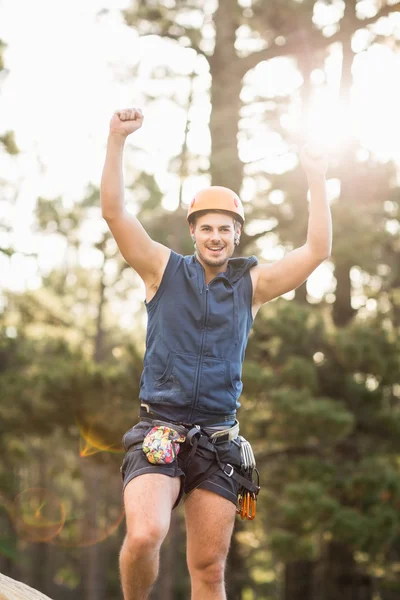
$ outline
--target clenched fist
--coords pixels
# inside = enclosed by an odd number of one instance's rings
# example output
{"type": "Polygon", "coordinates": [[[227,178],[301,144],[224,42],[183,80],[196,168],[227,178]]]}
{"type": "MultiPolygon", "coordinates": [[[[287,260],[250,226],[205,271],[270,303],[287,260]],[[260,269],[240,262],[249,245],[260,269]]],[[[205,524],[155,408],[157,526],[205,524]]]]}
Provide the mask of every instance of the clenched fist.
{"type": "Polygon", "coordinates": [[[134,132],[138,130],[142,125],[144,117],[141,110],[136,108],[127,108],[115,112],[112,117],[110,123],[110,133],[114,133],[119,134],[125,137],[134,132]]]}

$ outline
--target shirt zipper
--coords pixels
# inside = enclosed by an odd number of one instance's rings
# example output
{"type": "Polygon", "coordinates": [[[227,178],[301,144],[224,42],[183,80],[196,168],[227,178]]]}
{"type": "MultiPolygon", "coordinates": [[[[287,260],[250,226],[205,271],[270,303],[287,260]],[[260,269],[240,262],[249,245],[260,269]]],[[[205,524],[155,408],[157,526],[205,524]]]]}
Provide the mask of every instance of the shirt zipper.
{"type": "Polygon", "coordinates": [[[195,378],[195,386],[194,399],[190,416],[189,423],[193,418],[194,412],[196,408],[198,403],[198,399],[200,383],[200,377],[201,367],[203,360],[203,353],[204,343],[208,321],[208,310],[209,288],[207,284],[206,288],[205,303],[205,314],[201,341],[199,358],[195,378]]]}

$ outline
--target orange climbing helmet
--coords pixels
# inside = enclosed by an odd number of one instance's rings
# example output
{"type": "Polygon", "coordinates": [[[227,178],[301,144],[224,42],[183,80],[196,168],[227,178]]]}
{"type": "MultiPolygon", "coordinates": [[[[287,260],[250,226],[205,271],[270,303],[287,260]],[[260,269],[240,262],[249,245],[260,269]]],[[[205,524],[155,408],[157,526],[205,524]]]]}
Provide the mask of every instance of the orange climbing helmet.
{"type": "Polygon", "coordinates": [[[235,218],[243,225],[245,219],[243,205],[238,195],[228,188],[220,186],[210,186],[196,193],[190,204],[187,215],[187,220],[190,222],[192,215],[201,211],[205,211],[218,210],[232,213],[235,218]]]}

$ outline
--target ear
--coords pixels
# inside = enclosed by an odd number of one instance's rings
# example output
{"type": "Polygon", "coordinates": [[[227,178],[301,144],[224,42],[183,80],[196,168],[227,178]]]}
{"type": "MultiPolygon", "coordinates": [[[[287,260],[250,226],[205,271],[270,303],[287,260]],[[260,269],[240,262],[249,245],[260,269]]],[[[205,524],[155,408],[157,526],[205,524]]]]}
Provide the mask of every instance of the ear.
{"type": "Polygon", "coordinates": [[[189,225],[190,230],[190,234],[193,241],[195,241],[195,234],[194,236],[195,227],[191,222],[189,225]]]}
{"type": "Polygon", "coordinates": [[[242,225],[238,221],[234,220],[234,243],[236,246],[239,245],[240,241],[240,237],[242,230],[242,225]]]}

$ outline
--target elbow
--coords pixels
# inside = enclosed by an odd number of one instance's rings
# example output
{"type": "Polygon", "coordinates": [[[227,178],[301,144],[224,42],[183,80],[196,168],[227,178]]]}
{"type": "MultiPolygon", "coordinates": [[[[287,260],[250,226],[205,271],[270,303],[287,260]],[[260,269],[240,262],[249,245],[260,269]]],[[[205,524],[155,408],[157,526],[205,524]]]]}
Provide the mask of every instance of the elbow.
{"type": "Polygon", "coordinates": [[[119,213],[112,213],[104,211],[102,211],[102,217],[107,223],[108,224],[116,220],[120,215],[119,213]]]}
{"type": "Polygon", "coordinates": [[[331,257],[331,252],[330,250],[326,252],[325,252],[320,255],[319,260],[321,263],[327,260],[331,257]]]}
{"type": "Polygon", "coordinates": [[[318,265],[324,262],[329,259],[331,255],[330,251],[324,251],[318,250],[320,251],[314,251],[313,254],[313,258],[314,262],[318,265]]]}
{"type": "Polygon", "coordinates": [[[101,197],[101,214],[103,219],[107,222],[112,221],[121,216],[123,209],[118,205],[114,202],[110,202],[105,196],[101,197]]]}
{"type": "Polygon", "coordinates": [[[314,259],[320,263],[324,262],[324,261],[329,259],[331,256],[331,245],[316,245],[308,244],[308,248],[314,259]]]}
{"type": "Polygon", "coordinates": [[[100,193],[100,201],[101,215],[103,219],[108,220],[110,214],[110,210],[111,209],[107,208],[108,204],[106,196],[101,190],[100,193]]]}
{"type": "Polygon", "coordinates": [[[103,219],[107,221],[111,219],[112,218],[111,215],[110,211],[109,211],[102,207],[101,210],[101,215],[103,219]]]}

